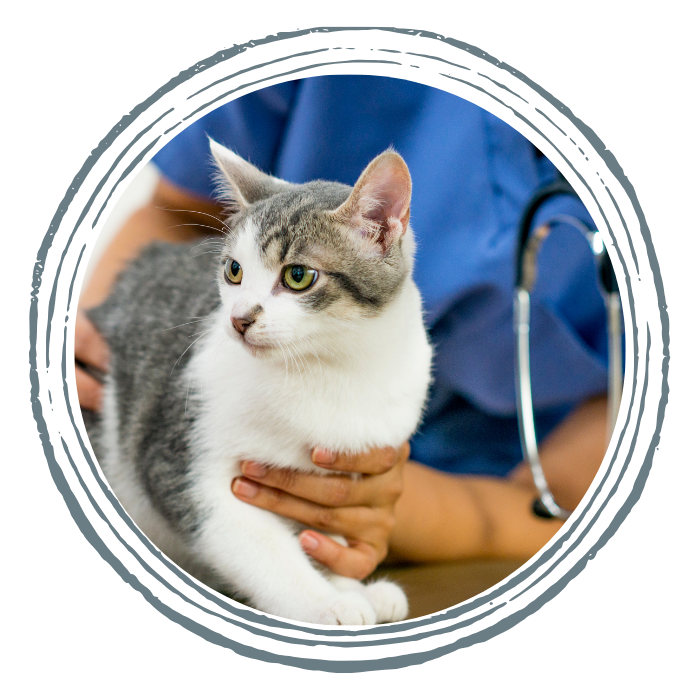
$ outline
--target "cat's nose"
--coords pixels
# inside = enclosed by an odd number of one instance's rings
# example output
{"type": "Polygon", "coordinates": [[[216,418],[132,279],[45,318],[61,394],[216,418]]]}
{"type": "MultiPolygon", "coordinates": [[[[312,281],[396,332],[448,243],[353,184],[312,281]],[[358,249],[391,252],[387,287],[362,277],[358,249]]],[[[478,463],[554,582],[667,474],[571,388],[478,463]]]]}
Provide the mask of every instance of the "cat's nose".
{"type": "Polygon", "coordinates": [[[246,331],[255,321],[255,319],[248,316],[238,317],[233,317],[232,315],[231,320],[232,324],[241,335],[244,335],[246,331]]]}

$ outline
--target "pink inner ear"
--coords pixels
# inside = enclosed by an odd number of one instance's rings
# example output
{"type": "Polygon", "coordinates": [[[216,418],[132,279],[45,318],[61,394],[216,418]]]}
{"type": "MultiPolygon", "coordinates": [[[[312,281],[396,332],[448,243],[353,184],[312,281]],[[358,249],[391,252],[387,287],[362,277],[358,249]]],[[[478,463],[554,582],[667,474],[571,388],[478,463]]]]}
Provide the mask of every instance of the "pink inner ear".
{"type": "Polygon", "coordinates": [[[390,218],[401,219],[408,205],[408,200],[410,196],[410,190],[400,172],[396,172],[397,168],[380,166],[377,173],[372,173],[371,179],[367,184],[368,196],[376,203],[373,207],[364,213],[366,217],[376,221],[385,221],[390,218]]]}
{"type": "Polygon", "coordinates": [[[347,200],[332,213],[347,224],[355,233],[371,244],[376,244],[383,253],[387,252],[392,244],[404,234],[407,228],[410,214],[411,180],[407,166],[399,154],[392,150],[388,150],[375,158],[364,170],[347,200]]]}
{"type": "Polygon", "coordinates": [[[372,173],[363,193],[367,195],[367,207],[362,213],[364,219],[376,222],[377,226],[373,232],[374,236],[384,252],[403,234],[407,221],[402,221],[408,209],[410,190],[403,171],[389,163],[379,167],[372,173]]]}

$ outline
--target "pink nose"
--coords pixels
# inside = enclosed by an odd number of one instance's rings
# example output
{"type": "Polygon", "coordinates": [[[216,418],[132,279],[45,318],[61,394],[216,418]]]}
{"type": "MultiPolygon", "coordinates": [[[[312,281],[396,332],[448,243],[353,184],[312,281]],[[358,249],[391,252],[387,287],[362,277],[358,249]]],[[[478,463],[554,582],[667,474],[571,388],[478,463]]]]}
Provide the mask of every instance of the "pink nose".
{"type": "Polygon", "coordinates": [[[254,319],[245,316],[240,318],[231,317],[232,324],[241,335],[244,335],[247,329],[254,323],[254,319]]]}

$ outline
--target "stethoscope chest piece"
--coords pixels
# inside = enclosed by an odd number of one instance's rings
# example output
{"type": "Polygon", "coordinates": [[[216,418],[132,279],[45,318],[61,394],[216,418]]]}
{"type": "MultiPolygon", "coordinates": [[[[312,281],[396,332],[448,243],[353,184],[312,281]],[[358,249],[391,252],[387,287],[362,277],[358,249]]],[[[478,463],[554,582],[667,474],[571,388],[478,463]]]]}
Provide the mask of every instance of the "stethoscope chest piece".
{"type": "MultiPolygon", "coordinates": [[[[556,517],[550,511],[544,504],[540,498],[536,498],[532,504],[532,510],[535,515],[540,518],[545,519],[552,519],[556,517]]],[[[568,512],[567,515],[568,518],[568,512]]]]}

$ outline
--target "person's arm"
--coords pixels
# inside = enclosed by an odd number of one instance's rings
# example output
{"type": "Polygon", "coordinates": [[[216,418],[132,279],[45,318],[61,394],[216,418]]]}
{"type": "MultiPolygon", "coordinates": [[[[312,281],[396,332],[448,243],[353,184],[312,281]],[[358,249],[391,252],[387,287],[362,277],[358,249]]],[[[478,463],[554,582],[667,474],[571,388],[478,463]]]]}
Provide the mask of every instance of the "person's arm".
{"type": "Polygon", "coordinates": [[[96,306],[106,298],[118,274],[130,260],[134,259],[142,248],[154,241],[181,243],[212,235],[222,234],[224,217],[221,207],[216,202],[195,196],[164,179],[160,179],[150,201],[130,217],[115,236],[100,259],[90,279],[81,292],[80,306],[87,309],[96,306]]]}
{"type": "MultiPolygon", "coordinates": [[[[526,466],[519,466],[508,480],[447,474],[405,459],[407,455],[376,451],[350,460],[341,456],[330,466],[314,460],[318,465],[367,475],[356,481],[344,475],[317,476],[279,469],[267,470],[260,476],[244,470],[245,477],[234,481],[233,493],[242,500],[297,520],[311,527],[333,531],[348,537],[354,546],[345,548],[324,535],[307,531],[300,535],[302,544],[309,555],[343,575],[363,578],[382,560],[388,548],[391,559],[412,562],[422,562],[483,557],[525,559],[534,555],[561,527],[561,521],[541,519],[532,513],[532,504],[537,494],[526,466]],[[303,538],[312,536],[316,542],[314,549],[305,546],[303,538]],[[243,492],[240,484],[252,484],[257,488],[243,492]]],[[[606,401],[604,397],[590,400],[573,412],[543,443],[540,450],[543,467],[554,496],[564,507],[574,508],[582,498],[600,466],[605,450],[606,420],[606,401]]]]}
{"type": "MultiPolygon", "coordinates": [[[[533,514],[532,505],[537,493],[527,464],[521,464],[508,479],[448,475],[415,463],[408,463],[404,471],[404,491],[396,506],[396,524],[391,539],[391,550],[395,557],[411,561],[431,561],[477,557],[493,557],[523,559],[533,556],[558,530],[563,521],[538,517],[533,514]]],[[[577,506],[593,480],[605,454],[606,417],[607,403],[604,396],[587,401],[571,414],[540,446],[540,455],[546,478],[557,503],[571,510],[577,506]]]]}
{"type": "Polygon", "coordinates": [[[177,243],[191,241],[210,235],[219,235],[222,230],[223,213],[220,206],[213,201],[197,197],[161,178],[150,201],[132,215],[117,233],[100,259],[91,277],[83,288],[76,320],[75,348],[76,366],[76,382],[80,404],[84,408],[100,411],[102,400],[102,385],[80,365],[87,365],[103,372],[107,370],[108,350],[104,341],[85,315],[85,310],[96,306],[106,299],[117,276],[130,260],[134,259],[142,248],[156,240],[177,243]]]}

